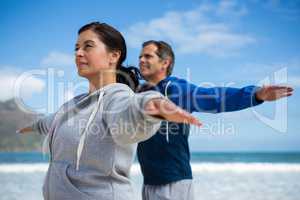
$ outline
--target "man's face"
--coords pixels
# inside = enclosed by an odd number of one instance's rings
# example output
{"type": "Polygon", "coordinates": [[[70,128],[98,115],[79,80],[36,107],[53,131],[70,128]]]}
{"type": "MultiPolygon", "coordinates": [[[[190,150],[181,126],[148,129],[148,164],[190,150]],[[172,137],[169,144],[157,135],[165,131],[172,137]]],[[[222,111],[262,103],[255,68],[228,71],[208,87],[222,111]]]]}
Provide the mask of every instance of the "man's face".
{"type": "Polygon", "coordinates": [[[139,57],[139,66],[142,76],[148,81],[154,78],[157,78],[157,76],[163,73],[165,73],[165,69],[164,71],[165,67],[166,69],[165,62],[156,54],[157,48],[154,44],[149,44],[143,48],[139,57]]]}

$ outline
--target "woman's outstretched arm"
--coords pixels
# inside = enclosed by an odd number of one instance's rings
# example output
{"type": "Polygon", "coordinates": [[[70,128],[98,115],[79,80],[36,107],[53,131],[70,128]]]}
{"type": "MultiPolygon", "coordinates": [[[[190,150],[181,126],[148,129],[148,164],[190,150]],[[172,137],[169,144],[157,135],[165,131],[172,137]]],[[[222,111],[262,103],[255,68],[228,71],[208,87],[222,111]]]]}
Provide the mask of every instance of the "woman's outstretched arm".
{"type": "Polygon", "coordinates": [[[29,125],[17,130],[16,132],[22,134],[27,134],[35,132],[39,132],[38,133],[43,135],[47,135],[52,123],[55,114],[51,114],[38,120],[29,125]]]}
{"type": "Polygon", "coordinates": [[[150,91],[136,94],[127,87],[124,87],[111,90],[106,93],[106,98],[112,99],[104,105],[104,111],[103,116],[106,123],[112,136],[117,143],[126,144],[135,143],[146,140],[155,134],[159,128],[162,120],[166,120],[181,123],[188,123],[197,125],[201,125],[197,119],[190,114],[178,107],[170,101],[165,98],[159,93],[154,91],[150,91]]]}

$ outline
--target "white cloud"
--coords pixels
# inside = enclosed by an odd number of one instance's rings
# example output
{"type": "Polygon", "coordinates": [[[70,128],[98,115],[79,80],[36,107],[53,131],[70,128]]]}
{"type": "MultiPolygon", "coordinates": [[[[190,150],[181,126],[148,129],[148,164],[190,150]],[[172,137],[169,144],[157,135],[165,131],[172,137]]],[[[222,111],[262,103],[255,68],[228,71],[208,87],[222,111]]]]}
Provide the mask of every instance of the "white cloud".
{"type": "Polygon", "coordinates": [[[72,55],[56,51],[52,51],[54,52],[50,52],[43,60],[42,58],[41,64],[44,66],[56,67],[69,66],[74,65],[74,55],[72,55]]]}
{"type": "MultiPolygon", "coordinates": [[[[16,83],[21,74],[18,70],[14,69],[6,70],[8,69],[4,69],[0,70],[0,86],[1,90],[0,97],[0,101],[5,101],[9,99],[14,98],[15,90],[16,83]]],[[[20,85],[20,93],[21,97],[25,98],[29,98],[30,97],[35,93],[43,92],[42,91],[45,86],[45,82],[42,80],[38,78],[34,77],[31,76],[23,80],[21,84],[20,85]]]]}
{"type": "Polygon", "coordinates": [[[248,12],[247,8],[243,5],[239,3],[235,0],[224,0],[219,2],[219,5],[216,6],[216,11],[219,15],[223,15],[240,16],[246,15],[248,12]]]}
{"type": "Polygon", "coordinates": [[[241,48],[255,42],[255,38],[247,34],[235,32],[232,27],[225,18],[238,18],[247,13],[246,7],[240,7],[233,1],[221,1],[218,5],[204,4],[195,9],[183,12],[171,11],[165,13],[162,17],[153,19],[146,22],[139,22],[134,24],[124,31],[129,46],[136,48],[140,48],[142,42],[153,39],[166,41],[172,44],[176,48],[176,52],[183,53],[203,53],[214,56],[226,56],[234,54],[241,48]]]}

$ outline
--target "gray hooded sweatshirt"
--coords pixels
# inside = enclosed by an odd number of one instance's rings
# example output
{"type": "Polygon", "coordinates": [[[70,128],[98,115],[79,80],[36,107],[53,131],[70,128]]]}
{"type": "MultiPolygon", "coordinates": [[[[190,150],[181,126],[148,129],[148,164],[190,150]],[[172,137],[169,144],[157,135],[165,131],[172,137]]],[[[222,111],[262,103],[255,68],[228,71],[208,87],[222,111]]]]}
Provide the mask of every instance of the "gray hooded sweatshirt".
{"type": "Polygon", "coordinates": [[[50,160],[49,166],[43,187],[43,195],[45,200],[87,200],[91,199],[104,200],[129,200],[133,199],[133,189],[129,180],[130,170],[136,150],[136,143],[148,139],[159,129],[161,120],[145,114],[143,109],[146,102],[154,98],[162,98],[161,94],[152,91],[136,94],[126,85],[118,83],[114,83],[106,86],[90,94],[79,95],[63,105],[56,113],[38,121],[32,125],[32,129],[42,134],[47,134],[47,144],[49,144],[50,160]]]}

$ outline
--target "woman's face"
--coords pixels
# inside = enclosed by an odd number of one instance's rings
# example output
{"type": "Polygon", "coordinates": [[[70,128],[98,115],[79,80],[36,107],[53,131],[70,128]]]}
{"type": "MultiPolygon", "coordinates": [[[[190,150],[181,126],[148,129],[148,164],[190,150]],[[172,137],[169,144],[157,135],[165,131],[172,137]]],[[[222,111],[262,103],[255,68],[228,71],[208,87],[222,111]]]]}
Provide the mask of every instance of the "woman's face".
{"type": "Polygon", "coordinates": [[[90,78],[96,77],[103,72],[110,70],[112,65],[114,61],[112,58],[112,53],[108,51],[105,45],[99,38],[96,33],[90,30],[87,30],[79,34],[75,49],[76,61],[77,68],[78,70],[78,74],[83,77],[90,78]]]}

